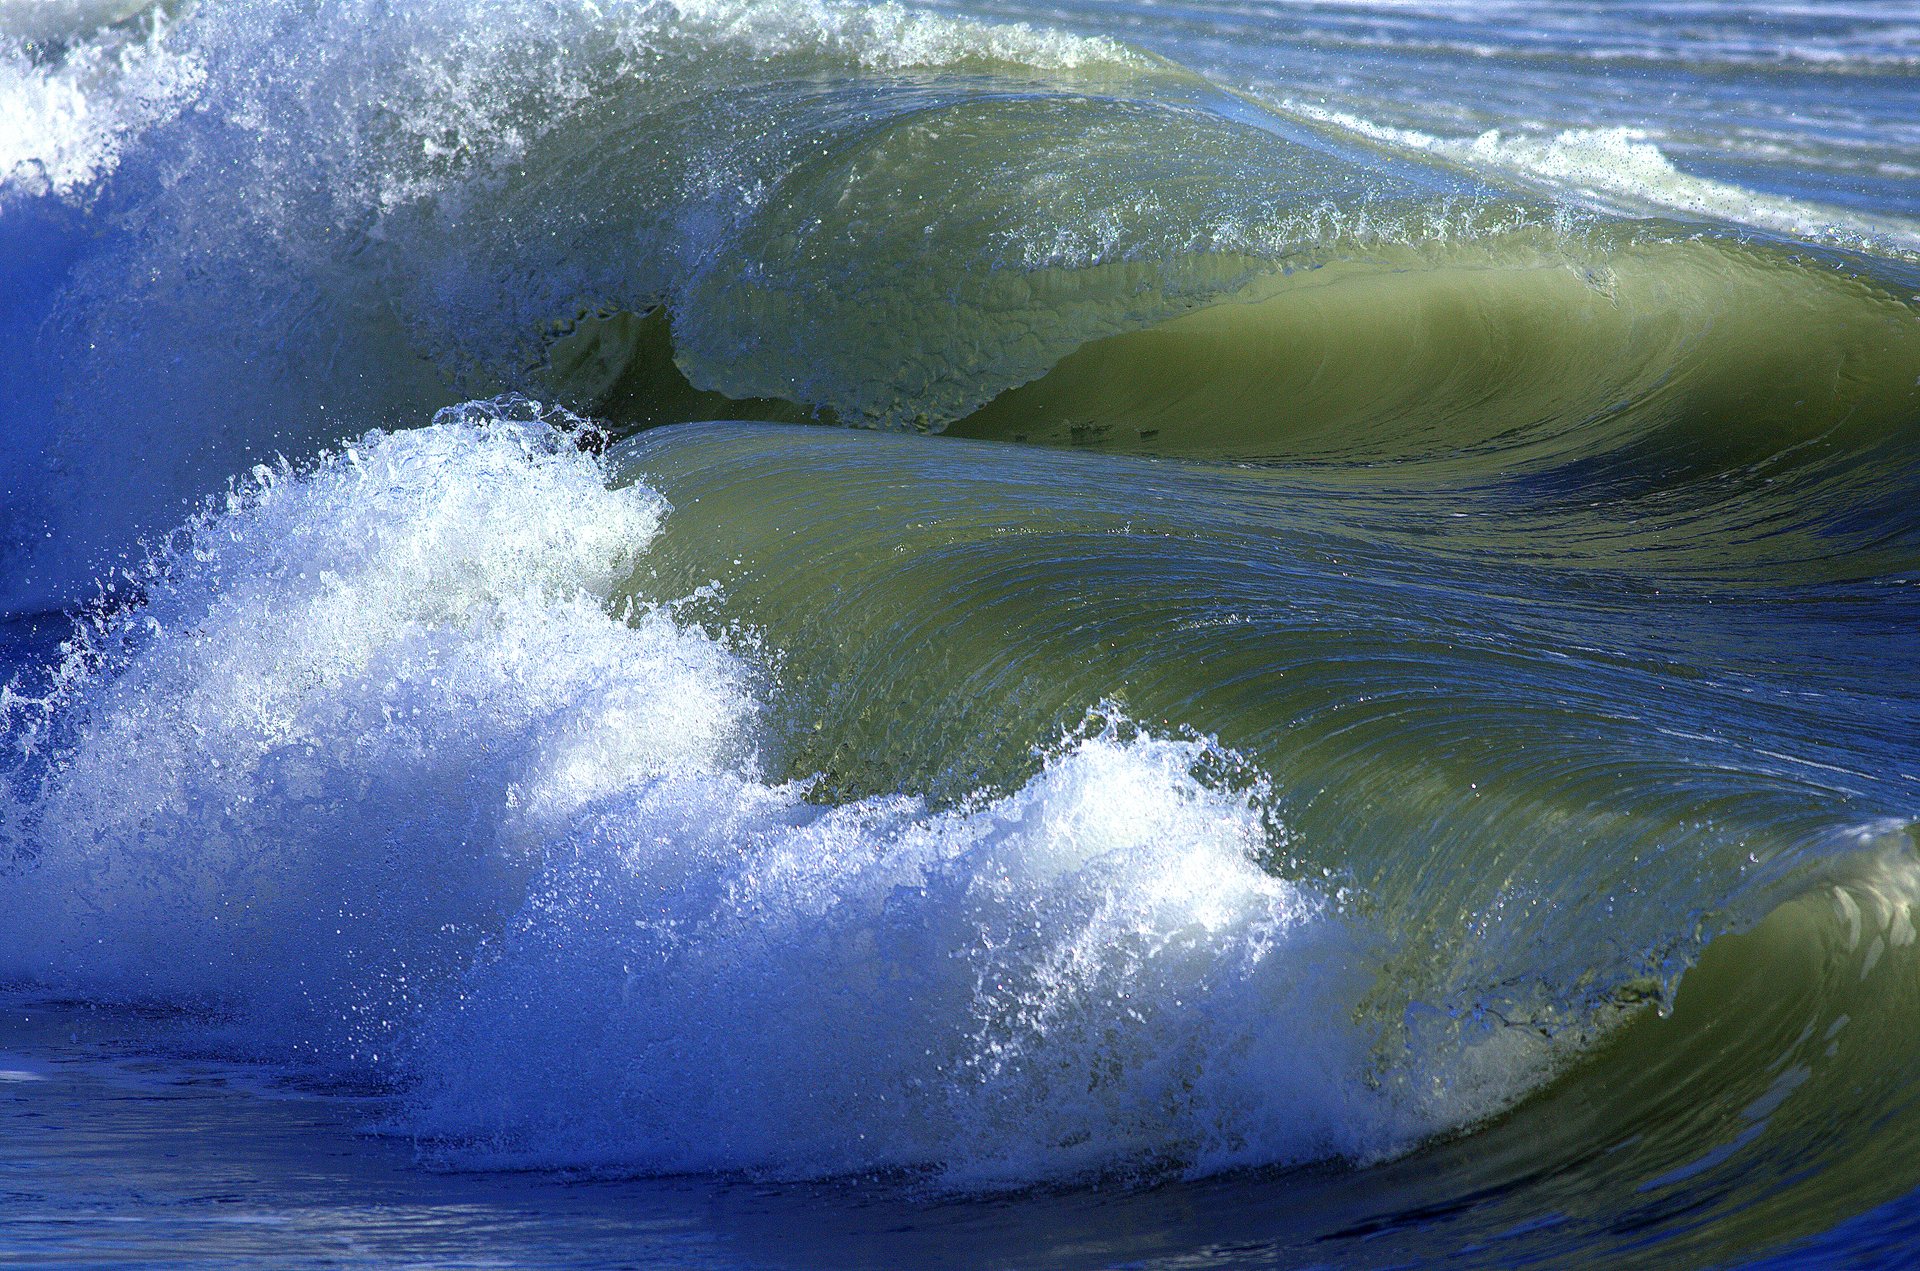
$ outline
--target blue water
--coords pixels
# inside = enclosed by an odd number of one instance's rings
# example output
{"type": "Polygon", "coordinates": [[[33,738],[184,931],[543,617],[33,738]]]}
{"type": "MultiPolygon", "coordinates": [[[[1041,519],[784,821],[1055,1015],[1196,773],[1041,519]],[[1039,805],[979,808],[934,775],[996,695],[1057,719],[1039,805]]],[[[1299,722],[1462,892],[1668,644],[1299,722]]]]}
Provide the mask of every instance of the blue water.
{"type": "Polygon", "coordinates": [[[1231,0],[925,4],[374,0],[0,1],[0,1264],[94,1266],[1244,1267],[1905,1265],[1915,1230],[1920,929],[1920,10],[1891,4],[1231,0]]]}

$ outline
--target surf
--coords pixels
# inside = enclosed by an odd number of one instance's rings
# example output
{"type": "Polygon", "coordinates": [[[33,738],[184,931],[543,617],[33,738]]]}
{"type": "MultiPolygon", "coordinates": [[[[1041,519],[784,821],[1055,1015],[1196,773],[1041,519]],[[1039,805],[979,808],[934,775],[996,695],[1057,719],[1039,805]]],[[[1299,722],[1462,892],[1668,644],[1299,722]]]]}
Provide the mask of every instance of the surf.
{"type": "Polygon", "coordinates": [[[62,1017],[105,1019],[147,1060],[224,1063],[367,1109],[366,1126],[452,1176],[747,1178],[987,1214],[1097,1193],[1134,1214],[1192,1197],[1213,1241],[1408,1259],[1487,1249],[1728,1261],[1823,1232],[1914,1184],[1895,1156],[1912,1107],[1915,598],[1920,285],[1904,214],[1744,191],[1624,132],[1453,137],[1305,103],[1123,43],[1093,14],[1078,34],[877,5],[381,5],[66,5],[4,28],[0,200],[5,339],[0,984],[62,1017]]]}

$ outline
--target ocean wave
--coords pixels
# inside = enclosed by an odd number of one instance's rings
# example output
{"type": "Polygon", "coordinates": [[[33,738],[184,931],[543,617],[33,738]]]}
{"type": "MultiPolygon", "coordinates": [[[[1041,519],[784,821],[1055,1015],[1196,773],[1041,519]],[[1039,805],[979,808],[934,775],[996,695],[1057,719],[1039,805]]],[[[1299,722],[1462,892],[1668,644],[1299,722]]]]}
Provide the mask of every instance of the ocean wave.
{"type": "MultiPolygon", "coordinates": [[[[1310,361],[1244,335],[1266,315],[1343,307],[1376,290],[1375,316],[1337,315],[1353,357],[1412,342],[1431,359],[1436,314],[1474,310],[1489,342],[1440,388],[1446,418],[1490,437],[1548,408],[1585,417],[1714,357],[1661,327],[1669,264],[1703,281],[1678,307],[1718,323],[1751,306],[1823,313],[1850,334],[1892,313],[1875,298],[1843,302],[1849,272],[1902,286],[1887,234],[1678,176],[1651,147],[1625,133],[1455,146],[1272,110],[1109,41],[858,6],[522,6],[507,23],[450,1],[395,14],[356,3],[192,6],[77,36],[64,53],[28,55],[3,78],[22,92],[78,75],[52,142],[28,159],[1,229],[21,259],[54,262],[22,279],[21,373],[0,391],[7,445],[27,459],[6,473],[1,524],[12,608],[58,608],[137,539],[238,470],[429,413],[448,400],[513,388],[638,425],[725,415],[1071,440],[1089,431],[1083,410],[1048,403],[1049,390],[1109,361],[1093,347],[1155,329],[1183,342],[1238,304],[1249,322],[1201,360],[1264,353],[1243,397],[1297,402],[1324,429],[1360,434],[1355,412],[1399,410],[1356,375],[1300,393],[1281,371],[1310,361]],[[1563,193],[1582,182],[1639,207],[1731,216],[1882,252],[1778,269],[1723,245],[1685,243],[1699,228],[1594,217],[1521,192],[1522,178],[1563,193]],[[1595,367],[1578,388],[1558,386],[1566,358],[1595,367]]],[[[1224,400],[1215,427],[1164,427],[1151,401],[1117,403],[1100,436],[1155,433],[1141,449],[1271,458],[1289,449],[1224,400]]],[[[1790,352],[1787,392],[1858,345],[1790,352]]],[[[1396,401],[1423,400],[1417,359],[1396,401]]]]}
{"type": "MultiPolygon", "coordinates": [[[[1720,1019],[1804,953],[1803,920],[1846,956],[1842,989],[1910,956],[1911,826],[1834,818],[1801,775],[1723,754],[1715,825],[1688,819],[1704,780],[1692,760],[1643,754],[1636,808],[1580,807],[1608,760],[1598,718],[1562,737],[1540,712],[1505,715],[1461,686],[1442,716],[1380,698],[1399,743],[1367,725],[1369,658],[1387,668],[1429,640],[1411,629],[1364,645],[1323,580],[1286,589],[1345,641],[1344,664],[1232,706],[1079,653],[1088,677],[1049,669],[1064,637],[1172,668],[1166,637],[1211,647],[1210,673],[1289,646],[1253,598],[1206,585],[1238,618],[1161,627],[1146,593],[1112,610],[1137,628],[1125,642],[1100,637],[1107,571],[1070,511],[975,443],[873,438],[738,426],[658,432],[604,460],[585,420],[517,398],[456,408],[421,430],[371,434],[310,464],[259,469],[117,586],[41,692],[9,689],[0,979],[87,1000],[189,1009],[169,1044],[264,1059],[327,1081],[373,1081],[396,1100],[385,1124],[449,1166],[825,1176],[895,1170],[964,1190],[1387,1157],[1510,1108],[1590,1053],[1578,1086],[1633,1123],[1653,1099],[1615,1049],[1680,1063],[1700,1018],[1720,1019]],[[904,509],[861,497],[860,468],[877,464],[899,497],[939,503],[963,470],[996,495],[949,503],[986,531],[1017,500],[1018,533],[977,533],[953,517],[912,553],[868,555],[860,515],[891,528],[904,509]],[[992,582],[1008,549],[1043,593],[1054,562],[1080,572],[1071,630],[992,582]],[[807,529],[753,487],[758,449],[795,507],[809,504],[807,470],[839,490],[838,513],[807,529]],[[844,594],[818,626],[761,530],[844,594]],[[1458,786],[1430,766],[1462,719],[1485,733],[1484,758],[1458,786]],[[1358,711],[1326,732],[1303,717],[1265,742],[1244,711],[1287,713],[1295,699],[1358,711]],[[949,609],[920,562],[961,573],[970,608],[949,609]],[[1127,716],[1220,722],[1244,752],[1169,722],[1141,728],[1127,716]],[[1074,703],[1121,683],[1134,701],[1073,720],[1074,703]],[[1671,1025],[1636,1012],[1678,983],[1682,1010],[1671,1025]],[[1756,923],[1757,963],[1714,939],[1756,923]],[[998,653],[964,633],[977,616],[999,631],[998,653]],[[1011,676],[969,670],[1019,651],[1011,676]]],[[[1778,1125],[1794,1091],[1762,1099],[1777,1067],[1771,1029],[1840,1012],[1880,1019],[1850,988],[1774,1000],[1737,1061],[1687,1067],[1683,1080],[1704,1109],[1762,1098],[1747,1125],[1778,1125]]],[[[1154,524],[1179,508],[1136,478],[1112,548],[1195,539],[1154,524]]],[[[1717,1119],[1672,1151],[1717,1151],[1717,1119]]],[[[1391,591],[1390,550],[1363,575],[1391,591]]],[[[1623,756],[1648,735],[1621,721],[1623,756]]]]}
{"type": "MultiPolygon", "coordinates": [[[[1920,340],[1914,224],[1692,176],[1655,132],[1615,126],[1448,136],[1258,100],[1116,42],[881,5],[300,0],[143,6],[109,1],[0,9],[0,604],[1,983],[106,1009],[146,1046],[259,1060],[270,1074],[374,1093],[384,1127],[443,1167],[898,1177],[964,1190],[1283,1169],[1312,1196],[1423,1197],[1362,1234],[1430,1229],[1439,1202],[1526,1234],[1546,1212],[1599,1257],[1660,1231],[1707,1262],[1828,1220],[1785,1198],[1907,1189],[1915,986],[1920,340]]],[[[1897,141],[1863,128],[1818,150],[1845,171],[1897,141]]]]}
{"type": "Polygon", "coordinates": [[[1309,103],[1289,101],[1287,107],[1417,151],[1444,155],[1478,168],[1502,171],[1585,203],[1628,214],[1658,211],[1753,227],[1799,240],[1920,260],[1920,224],[1904,217],[1870,214],[1759,191],[1681,171],[1642,128],[1620,126],[1566,129],[1541,137],[1492,129],[1471,138],[1442,138],[1413,130],[1379,125],[1348,113],[1322,110],[1309,103]]]}
{"type": "Polygon", "coordinates": [[[336,1075],[375,1075],[408,1091],[399,1125],[463,1164],[762,1170],[810,1176],[883,1168],[928,1169],[965,1186],[1379,1154],[1446,1122],[1448,1108],[1404,1105],[1369,1087],[1364,1034],[1347,1021],[1366,980],[1367,939],[1325,890],[1273,874],[1259,784],[1213,785],[1201,774],[1234,761],[1203,740],[1159,739],[1115,723],[1062,746],[1018,791],[939,810],[898,793],[825,808],[766,776],[765,675],[738,647],[656,609],[619,609],[615,581],[641,568],[666,506],[641,483],[607,488],[599,465],[523,406],[469,406],[418,432],[370,435],[309,467],[264,470],[186,528],[140,579],[142,596],[74,648],[48,696],[8,699],[15,753],[7,802],[4,978],[94,1000],[187,1005],[225,1020],[202,1041],[336,1075]]]}

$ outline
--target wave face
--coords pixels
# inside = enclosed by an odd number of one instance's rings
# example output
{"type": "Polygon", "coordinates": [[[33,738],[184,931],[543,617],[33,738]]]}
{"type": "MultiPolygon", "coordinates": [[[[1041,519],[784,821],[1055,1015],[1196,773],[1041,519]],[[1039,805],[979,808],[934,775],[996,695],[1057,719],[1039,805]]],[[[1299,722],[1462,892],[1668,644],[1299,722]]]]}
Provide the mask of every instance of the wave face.
{"type": "Polygon", "coordinates": [[[26,598],[71,595],[105,550],[175,520],[177,504],[251,463],[341,437],[340,418],[399,424],[472,392],[533,388],[586,407],[635,360],[624,348],[562,351],[570,375],[551,373],[552,345],[584,315],[667,313],[675,366],[696,391],[792,403],[792,417],[935,429],[1035,375],[1088,339],[1149,324],[1226,292],[1321,240],[1423,237],[1443,198],[1482,188],[1464,173],[1382,155],[1364,139],[1241,103],[1186,72],[1110,43],[914,15],[809,4],[666,7],[529,4],[510,21],[483,19],[466,7],[287,3],[196,7],[124,40],[110,72],[96,44],[16,56],[15,75],[43,104],[27,113],[8,188],[39,199],[13,217],[19,256],[68,265],[18,317],[28,368],[5,405],[21,424],[22,472],[56,470],[72,495],[14,481],[11,558],[26,598]],[[96,136],[60,104],[75,96],[128,118],[96,136]],[[111,416],[140,481],[93,443],[99,418],[111,416]]]}
{"type": "MultiPolygon", "coordinates": [[[[1920,234],[1910,205],[1841,176],[1891,159],[1828,128],[1772,183],[1760,158],[1696,167],[1678,135],[1578,105],[1619,66],[1747,92],[1762,115],[1818,77],[1901,78],[1910,32],[1811,16],[1778,59],[1713,13],[1596,51],[1594,10],[1571,4],[1530,35],[1454,6],[1299,5],[1347,69],[1323,101],[1299,99],[1299,47],[1258,3],[1146,21],[1126,4],[1072,11],[1073,32],[881,4],[197,2],[0,6],[1,483],[0,985],[120,1012],[144,1044],[377,1098],[381,1125],[439,1168],[846,1179],[987,1193],[1183,1179],[1207,1230],[1193,1245],[1356,1262],[1629,1258],[1725,1263],[1848,1235],[1841,1222],[1920,1187],[1898,1149],[1920,1125],[1912,1050],[1920,780],[1920,234]],[[1490,64],[1532,105],[1502,115],[1490,64]],[[1432,97],[1447,68],[1478,115],[1432,97]]],[[[1861,109],[1898,116],[1901,84],[1861,109]]]]}
{"type": "Polygon", "coordinates": [[[13,936],[0,973],[94,1000],[199,1002],[246,1012],[245,1048],[364,1077],[398,1069],[419,1085],[405,1123],[462,1162],[830,1173],[898,1165],[985,1181],[1355,1154],[1410,1140],[1428,1122],[1366,1087],[1362,1038],[1342,1021],[1365,982],[1366,939],[1322,891],[1268,874],[1258,791],[1205,780],[1232,759],[1204,741],[1158,739],[1114,724],[1066,745],[1017,791],[940,811],[900,794],[820,807],[803,783],[769,784],[758,676],[740,652],[659,610],[608,609],[614,585],[646,559],[665,505],[643,485],[606,489],[598,465],[541,424],[475,409],[415,433],[377,434],[303,472],[267,473],[190,527],[156,568],[144,604],[66,666],[31,737],[35,756],[5,814],[16,862],[0,913],[13,936]]]}

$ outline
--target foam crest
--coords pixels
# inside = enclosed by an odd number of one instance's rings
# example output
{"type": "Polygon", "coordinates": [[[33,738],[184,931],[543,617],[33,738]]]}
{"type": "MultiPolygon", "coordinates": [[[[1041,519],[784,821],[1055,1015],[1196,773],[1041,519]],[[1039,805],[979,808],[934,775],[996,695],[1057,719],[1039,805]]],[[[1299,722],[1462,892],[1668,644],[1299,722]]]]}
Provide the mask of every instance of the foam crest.
{"type": "Polygon", "coordinates": [[[174,116],[199,90],[205,75],[196,59],[169,50],[163,38],[169,26],[164,11],[143,3],[14,3],[0,4],[0,194],[78,196],[116,169],[123,151],[155,124],[174,116]]]}
{"type": "Polygon", "coordinates": [[[790,0],[770,4],[739,0],[677,0],[670,6],[684,30],[708,41],[736,43],[763,57],[805,52],[836,54],[870,69],[894,70],[953,67],[976,63],[1024,66],[1042,70],[1073,70],[1097,64],[1138,67],[1149,61],[1116,41],[1015,24],[979,22],[917,11],[892,2],[870,5],[790,0]]]}
{"type": "Polygon", "coordinates": [[[145,602],[109,620],[70,657],[49,700],[14,704],[14,740],[34,757],[16,771],[4,821],[15,877],[0,904],[9,939],[0,976],[35,979],[94,996],[207,1000],[283,1021],[330,1018],[344,1047],[360,1046],[359,1015],[388,1031],[415,981],[456,968],[478,931],[511,913],[543,825],[620,773],[731,756],[752,709],[738,661],[716,645],[655,615],[619,622],[604,601],[657,528],[664,504],[644,488],[606,489],[595,462],[538,422],[492,409],[405,434],[374,434],[305,470],[267,468],[187,527],[141,579],[145,602]]]}
{"type": "Polygon", "coordinates": [[[431,1136],[455,1163],[826,1174],[882,1168],[935,1168],[948,1183],[991,1186],[1096,1173],[1198,1170],[1369,1153],[1405,1140],[1417,1122],[1366,1085],[1364,1034],[1349,1021],[1368,963],[1356,932],[1315,893],[1262,870],[1263,829],[1252,801],[1198,781],[1205,745],[1109,733],[1080,742],[1019,791],[970,809],[934,813],[909,798],[873,799],[825,811],[804,805],[798,790],[718,776],[657,782],[622,797],[558,842],[528,906],[424,1034],[422,1096],[408,1128],[431,1136]]]}
{"type": "Polygon", "coordinates": [[[1510,136],[1493,129],[1470,140],[1445,143],[1441,151],[1465,160],[1540,179],[1602,201],[1625,200],[1629,211],[1643,205],[1764,229],[1805,240],[1873,250],[1913,252],[1920,249],[1920,225],[1904,218],[1863,214],[1754,190],[1681,171],[1640,128],[1611,127],[1563,130],[1549,137],[1510,136]]]}
{"type": "Polygon", "coordinates": [[[278,3],[189,7],[177,37],[169,6],[149,0],[105,0],[95,3],[8,0],[0,6],[0,188],[74,196],[113,172],[126,145],[191,102],[255,134],[284,131],[281,141],[321,142],[324,162],[361,169],[355,145],[385,150],[387,182],[371,164],[354,175],[374,188],[356,191],[359,200],[392,204],[441,189],[449,172],[513,163],[531,135],[562,122],[562,112],[623,79],[658,76],[663,60],[724,53],[759,58],[808,56],[873,70],[938,69],[984,64],[1059,71],[1099,64],[1138,67],[1146,60],[1112,40],[932,15],[889,3],[870,6],[821,0],[686,0],[677,4],[530,0],[505,13],[435,0],[394,16],[388,7],[351,0],[319,6],[278,3]],[[330,90],[343,75],[385,81],[377,103],[342,103],[330,90]],[[302,80],[323,90],[302,95],[287,89],[302,80]],[[284,128],[299,115],[319,133],[284,128]]]}
{"type": "Polygon", "coordinates": [[[1383,124],[1293,99],[1286,108],[1398,146],[1445,157],[1483,171],[1501,172],[1609,211],[1636,214],[1671,212],[1757,228],[1807,241],[1909,257],[1920,251],[1920,224],[1900,216],[1867,214],[1755,190],[1681,171],[1643,128],[1618,127],[1570,128],[1542,137],[1491,129],[1471,138],[1443,137],[1383,124]]]}
{"type": "Polygon", "coordinates": [[[450,410],[424,430],[372,434],[305,467],[263,467],[182,529],[135,580],[140,594],[76,643],[46,697],[6,701],[12,755],[1,800],[0,978],[99,1000],[196,1004],[222,1020],[202,1042],[398,1084],[398,1124],[456,1164],[765,1171],[806,1177],[900,1167],[984,1187],[1099,1174],[1195,1171],[1393,1150],[1441,1122],[1392,1083],[1369,1083],[1370,1038],[1355,1012],[1379,965],[1371,939],[1318,890],[1274,875],[1264,788],[1208,741],[1149,737],[1119,723],[1063,747],[1021,788],[942,809],[900,794],[826,808],[762,774],[764,676],[738,650],[659,611],[613,613],[608,599],[644,557],[667,509],[643,484],[618,489],[534,403],[505,401],[450,410]]]}

